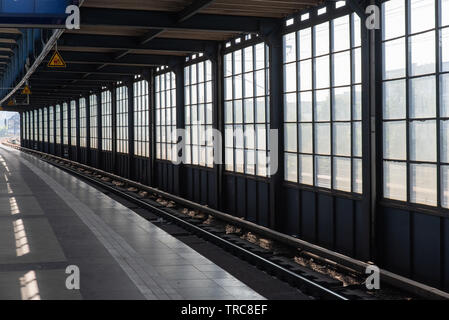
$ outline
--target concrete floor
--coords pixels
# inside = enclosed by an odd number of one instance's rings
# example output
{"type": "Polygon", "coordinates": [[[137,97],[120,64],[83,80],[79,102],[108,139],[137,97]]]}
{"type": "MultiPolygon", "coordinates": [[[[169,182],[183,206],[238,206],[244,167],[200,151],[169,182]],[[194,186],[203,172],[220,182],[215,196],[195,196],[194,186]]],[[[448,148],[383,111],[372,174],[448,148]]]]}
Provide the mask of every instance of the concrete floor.
{"type": "Polygon", "coordinates": [[[264,299],[259,294],[194,250],[116,201],[94,188],[66,173],[29,155],[1,146],[0,151],[0,299],[149,299],[153,300],[162,299],[264,299]],[[68,266],[77,266],[80,271],[80,290],[68,290],[65,284],[69,275],[65,273],[68,266]]]}

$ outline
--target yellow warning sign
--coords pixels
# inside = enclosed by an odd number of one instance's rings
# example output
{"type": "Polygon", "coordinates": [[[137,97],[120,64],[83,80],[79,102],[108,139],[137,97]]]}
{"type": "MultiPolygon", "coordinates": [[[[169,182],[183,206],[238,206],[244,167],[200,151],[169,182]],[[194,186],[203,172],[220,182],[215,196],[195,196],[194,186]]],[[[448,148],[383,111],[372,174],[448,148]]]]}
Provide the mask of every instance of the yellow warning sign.
{"type": "Polygon", "coordinates": [[[30,89],[28,85],[26,85],[22,91],[22,95],[30,95],[32,94],[30,89]]]}
{"type": "Polygon", "coordinates": [[[66,66],[66,64],[64,60],[60,54],[56,49],[53,55],[48,64],[48,67],[61,68],[65,68],[66,66]]]}

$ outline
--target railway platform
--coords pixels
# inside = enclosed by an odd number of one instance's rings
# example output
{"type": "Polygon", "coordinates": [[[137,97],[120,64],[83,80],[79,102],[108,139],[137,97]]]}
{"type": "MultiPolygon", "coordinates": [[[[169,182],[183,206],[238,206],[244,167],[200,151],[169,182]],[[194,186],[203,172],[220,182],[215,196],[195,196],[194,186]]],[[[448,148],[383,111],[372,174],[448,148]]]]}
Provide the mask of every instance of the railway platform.
{"type": "Polygon", "coordinates": [[[154,300],[185,299],[224,299],[228,300],[249,299],[264,299],[262,296],[197,252],[126,207],[89,185],[76,178],[33,157],[3,146],[0,149],[0,220],[0,299],[21,299],[25,300],[42,299],[146,299],[154,300]],[[79,281],[79,290],[72,288],[79,281]],[[79,279],[74,278],[78,275],[75,270],[79,270],[79,279]]]}

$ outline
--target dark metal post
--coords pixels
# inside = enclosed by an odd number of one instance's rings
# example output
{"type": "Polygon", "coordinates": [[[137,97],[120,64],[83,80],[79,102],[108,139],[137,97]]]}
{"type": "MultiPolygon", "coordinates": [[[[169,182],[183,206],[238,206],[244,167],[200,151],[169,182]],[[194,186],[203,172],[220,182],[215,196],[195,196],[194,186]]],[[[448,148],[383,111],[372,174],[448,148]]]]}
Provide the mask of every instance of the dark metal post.
{"type": "Polygon", "coordinates": [[[269,227],[278,230],[280,227],[280,222],[278,216],[282,209],[282,185],[284,174],[283,145],[283,138],[284,134],[283,129],[283,60],[283,51],[282,34],[277,30],[275,30],[268,35],[268,42],[270,50],[270,129],[277,130],[277,141],[270,140],[270,163],[273,163],[274,157],[277,157],[277,171],[272,173],[270,178],[270,206],[269,227]],[[277,153],[274,155],[272,146],[277,145],[277,153]]]}
{"type": "Polygon", "coordinates": [[[75,161],[81,162],[81,158],[80,153],[81,155],[80,148],[80,124],[80,104],[79,102],[80,98],[75,99],[76,106],[75,111],[76,109],[76,153],[75,158],[74,156],[75,161]]]}
{"type": "Polygon", "coordinates": [[[117,86],[114,84],[111,89],[111,100],[112,104],[111,104],[112,132],[112,172],[118,174],[117,159],[117,95],[117,86]]]}
{"type": "Polygon", "coordinates": [[[85,96],[86,114],[86,146],[85,150],[86,154],[85,160],[87,164],[91,164],[91,145],[90,120],[90,95],[85,96]]]}
{"type": "Polygon", "coordinates": [[[97,129],[98,143],[96,165],[99,169],[102,162],[103,145],[102,147],[102,97],[101,92],[96,94],[97,100],[97,129]]]}
{"type": "Polygon", "coordinates": [[[134,82],[130,81],[127,85],[128,89],[128,167],[128,177],[131,179],[137,180],[135,176],[134,163],[134,154],[135,156],[134,143],[135,138],[134,135],[134,82]]]}
{"type": "Polygon", "coordinates": [[[148,131],[149,129],[149,153],[150,161],[149,159],[150,167],[150,175],[149,180],[150,178],[149,185],[151,186],[155,186],[155,164],[156,146],[155,123],[154,125],[155,119],[155,101],[154,78],[154,70],[150,69],[148,74],[146,76],[148,82],[148,86],[149,116],[148,131]]]}
{"type": "Polygon", "coordinates": [[[24,112],[20,112],[20,143],[21,147],[24,147],[24,116],[24,112]]]}
{"type": "MultiPolygon", "coordinates": [[[[184,94],[184,68],[183,63],[179,63],[172,68],[176,76],[176,126],[177,130],[185,128],[185,121],[184,94]]],[[[185,193],[184,186],[184,171],[183,169],[184,165],[182,162],[179,164],[174,166],[174,191],[176,195],[183,197],[185,193]]],[[[178,134],[178,144],[181,140],[181,138],[178,134]]],[[[177,155],[183,158],[183,153],[177,155]]]]}

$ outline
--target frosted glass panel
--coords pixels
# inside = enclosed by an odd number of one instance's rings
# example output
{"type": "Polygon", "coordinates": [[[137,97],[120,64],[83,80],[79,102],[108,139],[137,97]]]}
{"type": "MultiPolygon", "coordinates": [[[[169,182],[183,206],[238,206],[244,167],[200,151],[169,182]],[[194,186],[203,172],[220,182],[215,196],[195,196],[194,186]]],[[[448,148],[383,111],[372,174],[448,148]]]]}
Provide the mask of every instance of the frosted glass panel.
{"type": "Polygon", "coordinates": [[[406,160],[406,125],[405,121],[394,121],[390,122],[384,122],[383,129],[383,141],[384,151],[383,149],[385,159],[406,160]]]}
{"type": "Polygon", "coordinates": [[[295,154],[289,153],[285,153],[285,180],[293,182],[297,182],[297,155],[295,154]]]}
{"type": "Polygon", "coordinates": [[[330,188],[331,188],[331,158],[329,157],[316,156],[315,159],[315,166],[316,170],[315,177],[315,185],[319,187],[330,188]]]}
{"type": "Polygon", "coordinates": [[[348,123],[333,123],[333,151],[334,155],[345,156],[351,156],[351,125],[348,121],[348,123]]]}
{"type": "Polygon", "coordinates": [[[287,123],[289,124],[285,124],[285,134],[284,138],[285,142],[284,143],[285,151],[292,152],[296,152],[297,146],[297,134],[296,130],[297,126],[296,123],[287,123]]]}
{"type": "Polygon", "coordinates": [[[407,199],[407,169],[405,163],[396,162],[384,161],[384,197],[390,199],[406,201],[407,199]]]}
{"type": "Polygon", "coordinates": [[[330,124],[326,123],[319,123],[315,124],[315,152],[318,154],[325,155],[329,155],[331,150],[330,145],[330,124]]]}
{"type": "Polygon", "coordinates": [[[437,205],[437,172],[436,165],[424,164],[411,164],[410,167],[410,201],[414,203],[418,203],[428,205],[437,205]]]}
{"type": "Polygon", "coordinates": [[[449,208],[449,166],[441,166],[441,205],[446,208],[449,208]]]}
{"type": "Polygon", "coordinates": [[[299,155],[299,169],[300,174],[299,179],[299,183],[311,185],[313,185],[313,156],[309,155],[299,155]]]}
{"type": "Polygon", "coordinates": [[[362,186],[363,181],[362,174],[362,160],[360,159],[353,159],[353,190],[351,191],[358,193],[362,193],[363,189],[363,184],[362,186]]]}
{"type": "Polygon", "coordinates": [[[383,100],[383,119],[405,119],[406,115],[406,80],[399,80],[397,81],[390,81],[384,82],[383,87],[384,91],[383,100]]]}
{"type": "Polygon", "coordinates": [[[351,87],[344,87],[342,88],[337,88],[333,89],[333,121],[347,121],[351,120],[351,87]]]}
{"type": "Polygon", "coordinates": [[[440,152],[441,162],[449,163],[449,120],[442,120],[440,123],[440,142],[441,150],[440,152]]]}
{"type": "Polygon", "coordinates": [[[383,44],[383,53],[384,51],[383,60],[384,60],[383,67],[383,78],[386,79],[400,78],[405,76],[405,42],[404,38],[395,40],[389,41],[383,44]]]}
{"type": "Polygon", "coordinates": [[[410,124],[410,160],[419,161],[427,161],[436,162],[436,153],[437,149],[436,144],[436,122],[433,120],[429,120],[427,121],[412,121],[410,124]]]}
{"type": "Polygon", "coordinates": [[[424,77],[412,79],[410,81],[410,118],[422,118],[435,117],[436,113],[436,82],[434,76],[430,76],[428,77],[424,77]]]}
{"type": "Polygon", "coordinates": [[[405,34],[405,0],[391,0],[383,3],[383,7],[382,11],[384,15],[384,19],[383,37],[385,40],[398,37],[405,34]]]}
{"type": "Polygon", "coordinates": [[[298,126],[298,135],[299,147],[298,152],[305,153],[312,153],[313,151],[312,123],[300,123],[298,126]]]}
{"type": "Polygon", "coordinates": [[[431,31],[426,33],[413,36],[409,38],[409,44],[411,53],[410,56],[411,59],[410,64],[410,75],[418,75],[431,73],[435,73],[435,32],[431,31]]]}
{"type": "Polygon", "coordinates": [[[351,158],[340,158],[336,157],[333,162],[334,168],[334,188],[338,190],[350,192],[351,190],[351,158]]]}
{"type": "Polygon", "coordinates": [[[436,0],[410,0],[410,6],[411,18],[410,16],[411,33],[415,33],[431,29],[435,27],[435,4],[436,0]]]}

